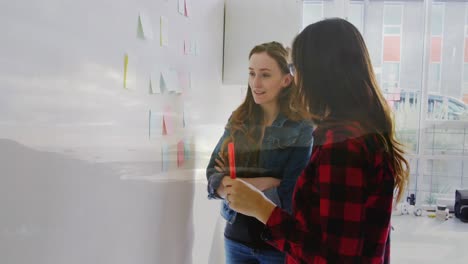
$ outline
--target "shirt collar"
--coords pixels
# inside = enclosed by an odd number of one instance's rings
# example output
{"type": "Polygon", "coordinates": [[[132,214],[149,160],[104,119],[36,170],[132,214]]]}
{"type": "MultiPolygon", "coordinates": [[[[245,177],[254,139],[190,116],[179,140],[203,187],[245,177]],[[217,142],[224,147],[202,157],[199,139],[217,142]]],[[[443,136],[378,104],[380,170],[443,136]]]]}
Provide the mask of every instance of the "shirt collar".
{"type": "Polygon", "coordinates": [[[287,121],[287,117],[283,114],[280,112],[277,116],[275,120],[274,121],[271,126],[274,127],[283,127],[285,122],[287,121]]]}

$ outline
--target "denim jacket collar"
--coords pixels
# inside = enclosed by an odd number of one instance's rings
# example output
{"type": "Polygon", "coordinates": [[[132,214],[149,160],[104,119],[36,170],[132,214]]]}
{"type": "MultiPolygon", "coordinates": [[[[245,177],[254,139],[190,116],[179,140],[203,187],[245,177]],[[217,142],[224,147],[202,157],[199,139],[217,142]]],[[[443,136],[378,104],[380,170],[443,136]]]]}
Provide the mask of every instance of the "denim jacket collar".
{"type": "Polygon", "coordinates": [[[274,127],[283,127],[285,122],[288,120],[286,116],[280,112],[277,116],[275,120],[274,121],[271,126],[274,127]]]}

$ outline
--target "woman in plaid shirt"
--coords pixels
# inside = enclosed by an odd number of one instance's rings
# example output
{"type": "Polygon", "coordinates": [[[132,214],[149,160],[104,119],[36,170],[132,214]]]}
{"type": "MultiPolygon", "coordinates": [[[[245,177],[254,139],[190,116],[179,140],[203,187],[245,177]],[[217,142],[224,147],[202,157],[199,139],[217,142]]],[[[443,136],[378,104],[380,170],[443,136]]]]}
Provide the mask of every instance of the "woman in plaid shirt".
{"type": "Polygon", "coordinates": [[[327,19],[308,26],[293,41],[291,71],[317,126],[313,133],[314,139],[312,154],[308,164],[298,179],[293,196],[293,216],[287,213],[268,200],[263,194],[240,179],[233,180],[226,177],[223,181],[230,207],[236,211],[256,218],[265,224],[263,239],[280,250],[287,253],[287,263],[389,263],[390,245],[390,222],[394,193],[399,201],[408,180],[409,165],[404,156],[403,146],[396,140],[391,112],[377,84],[366,46],[360,33],[352,24],[342,19],[327,19]]]}

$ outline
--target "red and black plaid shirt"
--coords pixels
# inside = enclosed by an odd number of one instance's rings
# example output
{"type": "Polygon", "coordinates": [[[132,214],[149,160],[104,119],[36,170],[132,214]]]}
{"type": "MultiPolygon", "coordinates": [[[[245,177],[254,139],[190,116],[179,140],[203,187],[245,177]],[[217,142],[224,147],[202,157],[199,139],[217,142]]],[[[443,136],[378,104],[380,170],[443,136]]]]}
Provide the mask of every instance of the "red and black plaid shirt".
{"type": "Polygon", "coordinates": [[[267,223],[264,238],[267,242],[288,254],[287,263],[389,263],[390,247],[390,222],[394,189],[394,175],[386,153],[375,135],[364,135],[357,122],[344,125],[320,126],[314,131],[314,144],[310,162],[299,177],[295,188],[293,200],[294,217],[277,207],[273,212],[267,223]]]}

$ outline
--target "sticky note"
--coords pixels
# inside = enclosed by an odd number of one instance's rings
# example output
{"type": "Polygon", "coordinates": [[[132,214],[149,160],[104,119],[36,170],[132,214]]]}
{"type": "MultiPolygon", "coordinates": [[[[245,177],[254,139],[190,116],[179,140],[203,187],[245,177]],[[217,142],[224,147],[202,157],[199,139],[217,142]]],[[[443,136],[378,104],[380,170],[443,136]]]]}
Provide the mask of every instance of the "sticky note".
{"type": "Polygon", "coordinates": [[[163,172],[167,172],[169,168],[169,147],[167,143],[162,143],[161,150],[161,171],[163,172]]]}
{"type": "Polygon", "coordinates": [[[184,40],[184,53],[185,55],[189,55],[190,49],[190,42],[188,40],[184,40]]]}
{"type": "Polygon", "coordinates": [[[172,135],[174,132],[173,119],[170,113],[164,113],[163,116],[163,135],[172,135]]]}
{"type": "Polygon", "coordinates": [[[127,79],[128,69],[128,65],[129,59],[128,54],[125,54],[124,57],[124,67],[123,82],[123,86],[126,90],[128,88],[127,85],[127,79]]]}
{"type": "Polygon", "coordinates": [[[166,70],[162,72],[164,82],[165,90],[167,90],[169,92],[178,92],[179,90],[178,83],[178,79],[177,72],[173,70],[166,70]]]}
{"type": "Polygon", "coordinates": [[[178,0],[178,11],[180,14],[185,15],[185,0],[178,0]]]}
{"type": "Polygon", "coordinates": [[[185,4],[184,15],[187,17],[189,17],[189,13],[190,11],[188,10],[191,10],[191,0],[185,0],[185,4]]]}
{"type": "Polygon", "coordinates": [[[162,121],[162,135],[168,135],[166,123],[166,119],[164,115],[162,121]]]}
{"type": "Polygon", "coordinates": [[[153,111],[149,110],[149,114],[148,125],[148,138],[151,139],[151,126],[152,112],[153,111]]]}
{"type": "Polygon", "coordinates": [[[139,38],[148,39],[153,39],[153,31],[149,17],[143,12],[141,11],[139,12],[138,23],[138,28],[137,35],[139,38]]]}
{"type": "Polygon", "coordinates": [[[195,41],[195,54],[193,55],[198,56],[200,54],[200,50],[199,43],[198,41],[195,41]]]}
{"type": "Polygon", "coordinates": [[[168,46],[169,44],[169,30],[168,32],[169,23],[168,18],[164,16],[161,16],[160,19],[160,46],[168,46]]]}
{"type": "Polygon", "coordinates": [[[185,160],[190,160],[191,156],[191,143],[189,139],[185,139],[184,142],[184,156],[185,160]]]}
{"type": "Polygon", "coordinates": [[[184,145],[184,141],[182,140],[180,140],[177,144],[177,163],[178,167],[182,167],[183,166],[185,161],[184,157],[185,157],[184,145]]]}
{"type": "Polygon", "coordinates": [[[182,116],[182,127],[185,128],[186,127],[185,116],[185,111],[183,111],[182,116]]]}
{"type": "Polygon", "coordinates": [[[161,136],[163,132],[163,118],[161,112],[154,111],[150,109],[149,112],[149,129],[148,127],[149,133],[149,138],[151,139],[156,137],[156,138],[161,136]]]}
{"type": "Polygon", "coordinates": [[[155,94],[160,94],[161,92],[161,87],[160,72],[154,72],[150,74],[149,89],[150,93],[155,94]]]}
{"type": "Polygon", "coordinates": [[[184,40],[184,54],[187,55],[198,55],[197,41],[193,40],[184,40]]]}
{"type": "Polygon", "coordinates": [[[164,91],[167,91],[167,88],[165,83],[164,76],[162,72],[160,72],[160,81],[159,86],[160,84],[161,93],[164,93],[164,91]]]}
{"type": "Polygon", "coordinates": [[[130,89],[135,87],[136,83],[136,78],[135,57],[131,55],[127,52],[124,56],[124,62],[123,83],[123,88],[126,89],[130,89]]]}

